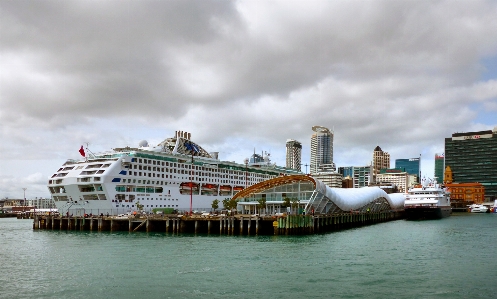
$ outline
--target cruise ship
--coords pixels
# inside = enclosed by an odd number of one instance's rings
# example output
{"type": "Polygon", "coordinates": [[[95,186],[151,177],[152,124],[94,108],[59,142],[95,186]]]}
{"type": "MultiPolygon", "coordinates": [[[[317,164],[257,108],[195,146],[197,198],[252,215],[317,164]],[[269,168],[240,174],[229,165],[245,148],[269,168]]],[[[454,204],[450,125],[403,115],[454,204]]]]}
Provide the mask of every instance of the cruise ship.
{"type": "Polygon", "coordinates": [[[156,146],[151,146],[145,141],[141,141],[137,148],[126,147],[113,149],[112,151],[95,154],[81,147],[80,151],[82,158],[78,160],[68,160],[49,178],[48,187],[59,213],[66,215],[81,215],[85,214],[100,215],[114,215],[132,213],[138,210],[149,213],[165,210],[182,212],[211,210],[213,201],[217,199],[221,208],[222,201],[247,187],[278,176],[302,173],[298,171],[277,166],[270,161],[269,154],[261,155],[254,153],[250,160],[246,159],[244,164],[219,160],[217,152],[209,153],[191,139],[191,133],[176,130],[174,137],[166,139],[156,146]]]}

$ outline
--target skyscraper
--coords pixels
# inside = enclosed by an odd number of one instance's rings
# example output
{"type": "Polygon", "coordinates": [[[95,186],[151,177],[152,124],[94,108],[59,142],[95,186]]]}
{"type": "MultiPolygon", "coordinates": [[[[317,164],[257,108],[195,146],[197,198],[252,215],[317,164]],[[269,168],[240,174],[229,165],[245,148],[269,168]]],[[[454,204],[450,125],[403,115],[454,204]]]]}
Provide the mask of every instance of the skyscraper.
{"type": "Polygon", "coordinates": [[[334,133],[327,128],[320,126],[313,126],[312,129],[315,133],[311,137],[311,150],[310,173],[312,174],[322,172],[326,172],[335,171],[335,167],[333,161],[333,141],[334,133]]]}
{"type": "Polygon", "coordinates": [[[374,149],[373,154],[373,182],[376,182],[376,175],[379,173],[381,169],[390,168],[390,154],[387,152],[382,151],[382,149],[378,146],[374,149]]]}
{"type": "Polygon", "coordinates": [[[485,199],[491,201],[497,199],[497,126],[492,130],[481,131],[475,132],[455,133],[449,138],[445,138],[445,165],[449,167],[452,171],[453,181],[456,183],[466,183],[479,182],[485,187],[485,199]]]}
{"type": "Polygon", "coordinates": [[[435,177],[437,180],[437,182],[443,182],[444,178],[444,171],[445,167],[444,165],[445,159],[444,154],[435,154],[435,166],[434,173],[435,177]]]}
{"type": "Polygon", "coordinates": [[[302,148],[302,144],[298,141],[292,139],[288,139],[286,143],[286,167],[288,168],[297,169],[295,170],[301,171],[301,162],[302,148]]]}

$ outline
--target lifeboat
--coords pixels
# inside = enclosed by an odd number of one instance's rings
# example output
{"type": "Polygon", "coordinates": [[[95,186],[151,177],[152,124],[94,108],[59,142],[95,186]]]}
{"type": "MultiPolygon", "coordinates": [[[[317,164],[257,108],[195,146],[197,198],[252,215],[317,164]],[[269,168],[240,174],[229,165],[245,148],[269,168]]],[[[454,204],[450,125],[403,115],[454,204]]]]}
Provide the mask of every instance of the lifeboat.
{"type": "Polygon", "coordinates": [[[233,188],[234,192],[238,192],[244,189],[244,187],[240,186],[236,186],[233,188]]]}
{"type": "Polygon", "coordinates": [[[180,184],[180,194],[187,194],[198,195],[199,193],[199,188],[198,184],[190,182],[184,182],[180,184]]]}
{"type": "Polygon", "coordinates": [[[227,191],[231,191],[232,187],[231,189],[231,186],[227,185],[224,185],[220,186],[220,191],[226,192],[227,191]]]}
{"type": "Polygon", "coordinates": [[[209,195],[217,195],[218,191],[218,185],[212,184],[203,184],[202,187],[202,194],[209,195]]]}
{"type": "Polygon", "coordinates": [[[184,182],[180,184],[180,189],[189,189],[187,190],[194,189],[198,189],[198,184],[191,182],[184,182]]]}

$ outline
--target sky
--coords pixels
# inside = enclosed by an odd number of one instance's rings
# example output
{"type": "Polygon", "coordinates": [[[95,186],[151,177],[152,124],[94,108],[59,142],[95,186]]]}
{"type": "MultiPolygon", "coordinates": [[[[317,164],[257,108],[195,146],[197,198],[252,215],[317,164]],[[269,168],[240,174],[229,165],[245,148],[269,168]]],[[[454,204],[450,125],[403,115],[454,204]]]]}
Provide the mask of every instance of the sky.
{"type": "Polygon", "coordinates": [[[444,139],[456,132],[490,130],[497,126],[497,1],[349,0],[268,1],[248,0],[235,1],[183,0],[56,1],[0,0],[0,198],[23,198],[23,187],[27,199],[50,196],[47,187],[48,179],[66,160],[79,158],[78,148],[87,143],[93,153],[125,146],[136,147],[142,139],[156,145],[179,130],[190,132],[194,141],[210,152],[218,151],[220,160],[242,162],[255,151],[270,153],[273,162],[284,167],[286,139],[296,139],[303,144],[302,164],[310,164],[310,138],[314,124],[334,130],[334,161],[337,166],[364,166],[370,164],[374,147],[379,146],[390,154],[393,168],[395,159],[422,157],[421,168],[424,175],[433,177],[435,153],[444,153],[444,139]]]}

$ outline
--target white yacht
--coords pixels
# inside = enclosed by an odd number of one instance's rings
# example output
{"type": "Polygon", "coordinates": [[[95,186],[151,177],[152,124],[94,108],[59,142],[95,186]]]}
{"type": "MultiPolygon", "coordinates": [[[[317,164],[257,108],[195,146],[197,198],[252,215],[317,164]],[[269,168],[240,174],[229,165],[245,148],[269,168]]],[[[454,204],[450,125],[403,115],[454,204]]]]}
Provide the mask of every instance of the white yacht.
{"type": "Polygon", "coordinates": [[[471,204],[473,205],[469,205],[468,207],[471,213],[486,213],[488,211],[488,207],[484,205],[478,204],[471,204]]]}
{"type": "Polygon", "coordinates": [[[142,141],[137,148],[116,148],[111,151],[93,155],[88,149],[81,148],[80,152],[83,157],[79,160],[68,160],[49,178],[48,188],[60,213],[78,215],[88,214],[99,215],[117,215],[141,210],[145,212],[198,211],[211,209],[213,201],[217,199],[221,208],[223,199],[231,199],[233,195],[247,187],[278,176],[289,174],[302,174],[298,171],[277,166],[271,163],[267,153],[263,156],[254,153],[250,160],[246,159],[244,164],[218,160],[218,153],[209,153],[191,140],[191,133],[176,131],[175,136],[167,139],[155,146],[150,146],[147,141],[142,141]]]}
{"type": "Polygon", "coordinates": [[[436,180],[424,180],[424,183],[410,187],[405,197],[405,201],[404,206],[407,219],[411,220],[422,219],[438,219],[450,216],[452,211],[450,201],[450,193],[448,193],[447,189],[436,182],[436,180]]]}

